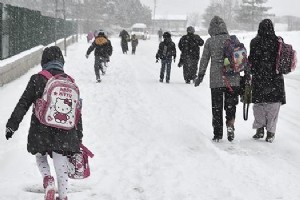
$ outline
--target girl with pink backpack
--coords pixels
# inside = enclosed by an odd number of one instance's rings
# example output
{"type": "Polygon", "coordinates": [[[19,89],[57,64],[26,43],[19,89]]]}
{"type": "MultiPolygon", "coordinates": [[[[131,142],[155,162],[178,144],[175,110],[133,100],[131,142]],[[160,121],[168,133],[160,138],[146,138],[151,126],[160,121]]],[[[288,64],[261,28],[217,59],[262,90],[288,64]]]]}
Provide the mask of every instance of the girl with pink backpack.
{"type": "MultiPolygon", "coordinates": [[[[72,128],[67,130],[62,128],[46,125],[39,120],[34,111],[31,118],[31,123],[28,136],[27,147],[27,151],[36,157],[36,162],[43,179],[43,186],[45,190],[45,200],[67,200],[68,182],[68,168],[66,164],[68,161],[68,156],[72,156],[80,152],[80,146],[82,142],[83,133],[82,127],[81,112],[79,117],[78,124],[72,128]],[[48,161],[48,156],[52,157],[57,179],[58,197],[55,196],[55,180],[51,173],[48,161]]],[[[18,130],[20,123],[32,104],[36,104],[37,100],[43,96],[44,90],[48,80],[45,76],[40,73],[31,76],[26,88],[19,100],[6,125],[6,140],[12,138],[14,132],[18,130]]],[[[42,69],[47,71],[53,76],[59,75],[68,77],[64,72],[64,59],[60,48],[56,46],[52,46],[44,49],[42,56],[41,63],[42,69]]],[[[74,103],[66,102],[70,105],[75,105],[74,103]]]]}

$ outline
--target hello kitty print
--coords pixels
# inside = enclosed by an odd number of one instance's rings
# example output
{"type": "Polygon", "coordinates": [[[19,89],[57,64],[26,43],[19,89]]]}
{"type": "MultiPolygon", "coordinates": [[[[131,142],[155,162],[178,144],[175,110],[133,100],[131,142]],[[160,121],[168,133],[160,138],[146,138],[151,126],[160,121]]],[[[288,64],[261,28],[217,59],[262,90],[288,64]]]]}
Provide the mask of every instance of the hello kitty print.
{"type": "Polygon", "coordinates": [[[42,98],[38,99],[35,105],[35,113],[40,122],[46,125],[67,130],[74,128],[78,122],[81,109],[81,101],[79,95],[79,90],[73,79],[69,77],[64,77],[60,75],[53,76],[51,75],[46,85],[42,98]]]}

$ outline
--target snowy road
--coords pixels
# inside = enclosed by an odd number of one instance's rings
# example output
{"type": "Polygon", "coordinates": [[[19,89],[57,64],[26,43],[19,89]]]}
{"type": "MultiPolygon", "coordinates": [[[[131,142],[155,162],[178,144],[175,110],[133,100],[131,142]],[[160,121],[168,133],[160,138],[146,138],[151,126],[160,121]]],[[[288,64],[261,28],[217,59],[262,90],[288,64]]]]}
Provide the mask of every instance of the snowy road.
{"type": "MultiPolygon", "coordinates": [[[[251,129],[253,118],[250,109],[248,122],[242,119],[242,103],[238,107],[236,125],[236,140],[230,144],[225,138],[220,144],[211,142],[212,135],[210,93],[208,86],[208,74],[199,88],[184,83],[181,69],[176,66],[179,56],[172,68],[170,84],[159,83],[160,64],[155,62],[155,56],[158,46],[157,38],[153,37],[150,41],[140,41],[136,55],[122,55],[118,38],[111,38],[114,50],[107,72],[100,84],[96,83],[93,66],[93,55],[87,60],[84,55],[89,45],[83,39],[78,43],[69,47],[64,70],[75,78],[80,88],[83,101],[84,144],[92,150],[95,155],[90,161],[92,172],[91,178],[84,180],[71,180],[69,200],[236,200],[300,200],[300,146],[299,123],[300,115],[299,99],[300,91],[299,87],[300,75],[299,70],[286,77],[287,100],[288,104],[281,108],[276,137],[273,144],[250,139],[255,131],[251,129]]],[[[0,114],[0,125],[3,135],[0,141],[0,200],[43,200],[43,193],[28,192],[26,188],[39,189],[42,181],[35,163],[35,158],[26,152],[26,141],[31,111],[27,113],[20,127],[11,140],[6,141],[4,135],[6,122],[32,74],[40,71],[40,66],[36,66],[25,75],[15,81],[0,88],[1,103],[0,114]]],[[[254,35],[244,34],[245,45],[254,35]]],[[[294,35],[286,35],[294,39],[294,35]]],[[[177,45],[178,38],[174,41],[177,45]]]]}

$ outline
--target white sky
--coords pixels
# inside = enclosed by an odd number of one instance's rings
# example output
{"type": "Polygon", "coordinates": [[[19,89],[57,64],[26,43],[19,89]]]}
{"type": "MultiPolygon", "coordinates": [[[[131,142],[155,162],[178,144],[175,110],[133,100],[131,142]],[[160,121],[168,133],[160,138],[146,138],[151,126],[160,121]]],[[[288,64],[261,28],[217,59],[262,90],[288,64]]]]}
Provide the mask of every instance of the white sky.
{"type": "MultiPolygon", "coordinates": [[[[136,55],[122,54],[119,37],[111,38],[114,50],[107,71],[100,84],[95,82],[93,53],[87,60],[84,56],[89,45],[83,35],[79,42],[69,47],[64,70],[75,79],[80,89],[83,100],[83,143],[96,155],[90,160],[91,176],[85,180],[70,180],[69,200],[225,200],[300,200],[300,133],[299,87],[300,75],[299,65],[295,72],[285,76],[287,104],[281,107],[274,143],[270,144],[262,140],[255,141],[251,138],[255,131],[252,127],[253,120],[252,105],[249,111],[249,121],[244,121],[242,117],[242,104],[238,104],[236,119],[236,137],[233,143],[228,142],[225,133],[223,142],[217,143],[212,142],[211,107],[208,71],[200,86],[196,88],[191,84],[185,84],[181,68],[177,67],[180,52],[172,65],[170,84],[159,82],[160,63],[155,63],[155,56],[158,46],[158,39],[156,35],[146,41],[140,40],[137,48],[136,55]]],[[[28,111],[13,138],[7,141],[4,136],[6,123],[31,75],[40,71],[41,67],[37,65],[27,73],[16,80],[0,88],[0,178],[0,200],[43,200],[42,178],[35,163],[35,157],[26,151],[27,137],[32,109],[28,111]]],[[[300,53],[300,43],[299,32],[276,33],[282,35],[286,43],[293,43],[296,50],[300,53]]],[[[238,35],[248,48],[250,40],[257,34],[253,32],[238,35]]],[[[179,37],[172,37],[177,46],[179,37]]],[[[52,159],[49,160],[53,172],[52,159]]],[[[202,36],[206,40],[208,36],[202,36]]]]}
{"type": "MultiPolygon", "coordinates": [[[[194,12],[199,12],[202,14],[207,6],[209,5],[210,1],[211,0],[157,0],[156,14],[186,14],[194,12]]],[[[300,1],[296,0],[269,0],[267,4],[266,5],[274,8],[270,10],[270,13],[274,13],[278,16],[285,15],[294,15],[300,17],[300,13],[299,11],[300,5],[300,1]]],[[[154,0],[141,0],[142,3],[148,6],[153,10],[154,4],[154,0]]]]}

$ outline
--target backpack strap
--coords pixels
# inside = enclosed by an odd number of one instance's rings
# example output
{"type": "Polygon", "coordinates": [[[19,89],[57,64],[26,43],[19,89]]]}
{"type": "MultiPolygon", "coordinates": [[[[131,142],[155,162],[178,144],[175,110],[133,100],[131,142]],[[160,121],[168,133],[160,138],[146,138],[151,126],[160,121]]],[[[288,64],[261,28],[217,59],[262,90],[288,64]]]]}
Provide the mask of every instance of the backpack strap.
{"type": "Polygon", "coordinates": [[[232,94],[234,92],[230,84],[230,83],[227,78],[224,72],[223,78],[222,76],[224,82],[226,86],[229,90],[232,94]]]}
{"type": "Polygon", "coordinates": [[[282,47],[282,43],[284,42],[282,37],[278,36],[277,40],[278,42],[278,50],[276,60],[276,73],[279,74],[279,65],[281,53],[282,47]]]}
{"type": "Polygon", "coordinates": [[[53,78],[53,76],[50,72],[46,70],[43,70],[37,74],[41,74],[42,75],[49,80],[52,76],[53,78]]]}
{"type": "MultiPolygon", "coordinates": [[[[40,74],[47,78],[48,80],[52,77],[53,77],[53,76],[50,72],[46,70],[43,70],[37,74],[40,74]]],[[[72,81],[70,82],[73,82],[74,84],[75,81],[72,77],[67,74],[63,73],[61,74],[54,75],[55,78],[56,77],[58,77],[64,74],[65,74],[68,79],[72,81]]]]}

